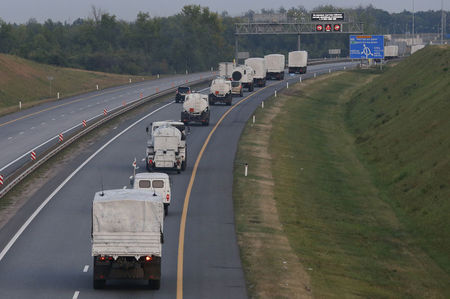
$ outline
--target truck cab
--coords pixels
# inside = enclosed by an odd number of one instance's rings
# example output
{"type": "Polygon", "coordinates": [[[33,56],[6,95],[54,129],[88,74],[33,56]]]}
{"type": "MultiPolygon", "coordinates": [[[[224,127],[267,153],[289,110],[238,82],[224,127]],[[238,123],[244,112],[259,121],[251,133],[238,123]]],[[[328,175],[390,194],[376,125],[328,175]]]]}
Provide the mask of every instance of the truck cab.
{"type": "Polygon", "coordinates": [[[169,206],[171,201],[171,185],[169,176],[165,173],[158,173],[137,173],[134,177],[130,177],[130,182],[133,189],[148,190],[146,191],[155,192],[162,196],[164,207],[164,214],[167,215],[169,206]]]}

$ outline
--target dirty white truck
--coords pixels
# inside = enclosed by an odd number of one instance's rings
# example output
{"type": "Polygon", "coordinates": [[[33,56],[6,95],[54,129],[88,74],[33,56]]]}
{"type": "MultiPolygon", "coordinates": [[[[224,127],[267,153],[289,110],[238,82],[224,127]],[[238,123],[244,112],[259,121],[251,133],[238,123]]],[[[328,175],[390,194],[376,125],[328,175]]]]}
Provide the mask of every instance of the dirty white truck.
{"type": "Polygon", "coordinates": [[[183,105],[183,109],[181,113],[181,120],[184,124],[188,124],[192,122],[198,122],[205,126],[209,126],[210,116],[210,108],[209,103],[208,96],[200,93],[192,93],[187,95],[185,101],[183,105]]]}
{"type": "Polygon", "coordinates": [[[284,80],[285,58],[285,56],[281,54],[271,54],[264,56],[264,58],[266,63],[267,71],[267,79],[269,79],[284,80]]]}
{"type": "Polygon", "coordinates": [[[235,81],[240,81],[243,87],[247,88],[249,92],[253,91],[254,89],[254,71],[250,66],[244,65],[239,65],[233,69],[232,76],[232,80],[235,81]]]}
{"type": "MultiPolygon", "coordinates": [[[[147,142],[146,157],[146,164],[147,170],[151,172],[157,169],[175,169],[178,173],[186,168],[186,139],[184,123],[181,122],[166,121],[162,122],[155,122],[152,124],[151,135],[147,142]]],[[[147,126],[147,132],[149,132],[149,128],[147,126]]]]}
{"type": "Polygon", "coordinates": [[[224,78],[216,78],[211,82],[210,91],[208,98],[209,100],[209,104],[212,105],[217,103],[221,103],[225,104],[229,106],[232,104],[232,85],[231,81],[227,80],[224,78]]]}
{"type": "Polygon", "coordinates": [[[92,207],[92,245],[93,267],[93,288],[99,289],[104,287],[107,280],[115,279],[132,279],[147,280],[151,289],[159,289],[161,277],[161,262],[162,254],[164,210],[161,196],[155,193],[149,196],[148,191],[119,189],[100,191],[95,194],[92,207]]]}
{"type": "Polygon", "coordinates": [[[227,79],[231,78],[231,76],[234,66],[233,62],[220,62],[219,65],[219,76],[223,77],[227,79]]]}
{"type": "Polygon", "coordinates": [[[133,189],[137,189],[149,191],[151,195],[155,192],[163,197],[162,198],[164,206],[164,214],[167,215],[168,211],[171,201],[171,185],[169,176],[165,173],[138,173],[133,177],[132,175],[130,178],[130,183],[133,189]]]}
{"type": "Polygon", "coordinates": [[[307,70],[307,65],[308,55],[307,51],[293,51],[288,53],[288,69],[289,73],[292,73],[305,74],[307,70]]]}
{"type": "Polygon", "coordinates": [[[249,58],[245,60],[245,65],[250,66],[254,71],[254,83],[256,86],[263,87],[266,85],[266,80],[267,70],[265,60],[264,58],[249,58]]]}

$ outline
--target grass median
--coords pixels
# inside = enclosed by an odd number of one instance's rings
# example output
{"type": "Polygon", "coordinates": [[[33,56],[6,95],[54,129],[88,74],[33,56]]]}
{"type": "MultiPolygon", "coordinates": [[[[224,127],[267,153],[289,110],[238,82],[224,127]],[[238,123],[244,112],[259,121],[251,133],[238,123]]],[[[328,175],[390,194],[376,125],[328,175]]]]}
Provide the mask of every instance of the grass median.
{"type": "Polygon", "coordinates": [[[241,138],[235,164],[234,195],[237,233],[250,297],[280,297],[290,298],[307,296],[344,298],[353,297],[425,297],[444,298],[449,295],[449,276],[416,242],[418,236],[405,223],[408,216],[394,209],[386,198],[389,190],[381,189],[373,175],[373,166],[362,160],[352,131],[348,128],[346,104],[360,88],[379,77],[379,72],[369,71],[354,71],[320,78],[293,86],[269,101],[256,113],[257,125],[247,124],[241,138]],[[249,177],[243,177],[243,165],[246,161],[249,165],[249,177]]]}

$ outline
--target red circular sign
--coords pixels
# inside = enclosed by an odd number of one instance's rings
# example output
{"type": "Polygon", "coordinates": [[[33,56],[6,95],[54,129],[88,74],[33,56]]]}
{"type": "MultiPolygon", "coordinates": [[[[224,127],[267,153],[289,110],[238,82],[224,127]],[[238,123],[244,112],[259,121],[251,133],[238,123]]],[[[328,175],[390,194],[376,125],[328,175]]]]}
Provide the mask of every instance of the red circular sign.
{"type": "Polygon", "coordinates": [[[316,25],[316,31],[323,31],[323,27],[320,23],[319,25],[316,25]]]}
{"type": "Polygon", "coordinates": [[[341,29],[341,25],[339,24],[335,24],[334,27],[334,31],[340,31],[341,29]]]}

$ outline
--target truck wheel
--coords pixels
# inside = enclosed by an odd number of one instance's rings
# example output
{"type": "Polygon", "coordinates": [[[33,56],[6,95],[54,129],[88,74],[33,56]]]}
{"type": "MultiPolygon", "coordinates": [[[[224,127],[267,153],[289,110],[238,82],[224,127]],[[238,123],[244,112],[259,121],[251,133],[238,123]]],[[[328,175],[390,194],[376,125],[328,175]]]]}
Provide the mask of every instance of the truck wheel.
{"type": "Polygon", "coordinates": [[[164,204],[164,215],[167,216],[168,214],[168,205],[164,204]]]}
{"type": "Polygon", "coordinates": [[[160,288],[160,280],[149,280],[149,283],[150,289],[157,290],[161,289],[160,288]]]}
{"type": "Polygon", "coordinates": [[[182,161],[181,168],[181,169],[183,172],[186,168],[186,158],[185,161],[182,161]]]}
{"type": "Polygon", "coordinates": [[[243,97],[243,89],[241,89],[240,92],[240,97],[243,97]]]}
{"type": "Polygon", "coordinates": [[[96,289],[103,289],[105,287],[106,281],[107,280],[98,280],[94,279],[93,282],[93,288],[96,289]]]}

